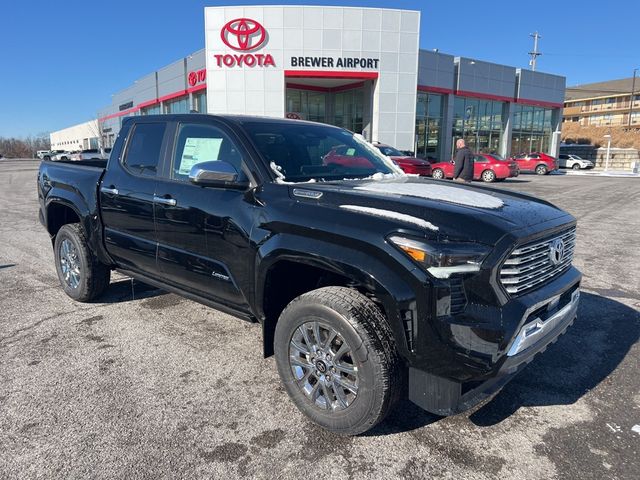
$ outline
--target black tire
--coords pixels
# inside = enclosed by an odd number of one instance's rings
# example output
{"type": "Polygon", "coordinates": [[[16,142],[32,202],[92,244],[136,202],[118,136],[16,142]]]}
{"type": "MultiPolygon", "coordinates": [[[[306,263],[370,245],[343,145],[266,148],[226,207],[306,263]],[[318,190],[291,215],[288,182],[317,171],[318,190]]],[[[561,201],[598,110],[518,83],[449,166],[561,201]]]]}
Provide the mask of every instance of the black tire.
{"type": "MultiPolygon", "coordinates": [[[[385,317],[375,303],[357,291],[343,287],[324,287],[304,294],[293,300],[280,315],[275,332],[275,358],[281,380],[294,405],[313,422],[332,432],[343,435],[357,435],[370,429],[383,420],[402,393],[402,370],[393,335],[385,317]],[[318,321],[322,328],[333,329],[350,349],[351,361],[357,368],[357,395],[348,406],[338,409],[320,407],[302,389],[298,384],[291,361],[291,341],[302,326],[310,323],[318,321]]],[[[338,405],[337,394],[333,398],[338,405]]],[[[330,391],[323,388],[324,395],[330,391]]],[[[318,379],[314,385],[322,383],[318,379]]],[[[343,394],[349,392],[343,389],[343,394]]]]}
{"type": "Polygon", "coordinates": [[[536,174],[541,175],[545,175],[550,172],[547,170],[549,169],[545,166],[547,165],[539,164],[541,165],[536,166],[535,171],[536,174]]]}
{"type": "Polygon", "coordinates": [[[52,158],[48,155],[45,155],[43,158],[43,160],[50,161],[51,159],[52,158]]]}
{"type": "Polygon", "coordinates": [[[82,302],[88,302],[100,296],[108,287],[110,280],[110,268],[102,263],[90,252],[84,231],[79,223],[63,225],[55,237],[54,250],[57,274],[65,293],[74,300],[82,302]],[[78,283],[74,286],[66,279],[63,270],[62,259],[63,255],[61,250],[66,239],[75,249],[74,256],[77,260],[79,275],[78,283]]]}
{"type": "Polygon", "coordinates": [[[492,183],[496,180],[496,176],[495,172],[489,169],[486,170],[481,173],[481,178],[484,182],[488,183],[492,183]]]}
{"type": "Polygon", "coordinates": [[[437,179],[443,179],[445,178],[444,171],[441,169],[437,168],[433,170],[432,174],[432,178],[437,179]]]}
{"type": "Polygon", "coordinates": [[[580,169],[580,165],[577,163],[576,163],[572,165],[572,169],[574,170],[578,170],[580,169]]]}

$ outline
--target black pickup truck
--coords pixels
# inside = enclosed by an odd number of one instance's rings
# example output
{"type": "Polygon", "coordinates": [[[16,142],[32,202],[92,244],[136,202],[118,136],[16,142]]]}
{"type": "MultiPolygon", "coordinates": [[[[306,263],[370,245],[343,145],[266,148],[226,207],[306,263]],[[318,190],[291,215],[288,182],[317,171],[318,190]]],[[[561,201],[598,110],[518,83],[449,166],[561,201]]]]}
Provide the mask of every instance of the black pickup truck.
{"type": "Polygon", "coordinates": [[[408,176],[360,136],[333,126],[293,120],[190,114],[126,118],[108,161],[43,162],[38,173],[39,217],[52,239],[57,271],[64,291],[76,301],[92,301],[107,289],[111,269],[262,325],[265,357],[273,354],[285,389],[298,408],[316,423],[339,434],[359,434],[378,424],[402,395],[434,414],[449,415],[466,410],[497,393],[521,368],[565,331],[576,318],[581,275],[572,265],[576,231],[576,219],[549,203],[521,194],[408,176]]]}

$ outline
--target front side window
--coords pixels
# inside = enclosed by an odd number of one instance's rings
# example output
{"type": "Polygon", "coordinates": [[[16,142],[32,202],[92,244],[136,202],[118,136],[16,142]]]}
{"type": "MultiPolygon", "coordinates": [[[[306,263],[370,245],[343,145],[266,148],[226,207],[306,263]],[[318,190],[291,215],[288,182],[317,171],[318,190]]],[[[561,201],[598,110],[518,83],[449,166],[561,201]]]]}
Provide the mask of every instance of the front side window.
{"type": "Polygon", "coordinates": [[[268,164],[275,163],[287,181],[330,180],[349,178],[363,178],[377,173],[388,174],[402,174],[396,166],[376,148],[352,133],[342,129],[321,125],[289,123],[246,122],[242,124],[257,148],[268,164]]]}
{"type": "Polygon", "coordinates": [[[197,124],[180,124],[171,172],[172,179],[188,180],[191,168],[201,162],[222,161],[232,164],[238,172],[240,181],[246,181],[247,177],[243,170],[242,156],[234,143],[225,132],[211,125],[197,124]]]}
{"type": "Polygon", "coordinates": [[[127,148],[123,163],[128,170],[135,174],[147,176],[156,176],[160,157],[162,143],[166,126],[166,123],[139,123],[134,126],[127,148]]]}

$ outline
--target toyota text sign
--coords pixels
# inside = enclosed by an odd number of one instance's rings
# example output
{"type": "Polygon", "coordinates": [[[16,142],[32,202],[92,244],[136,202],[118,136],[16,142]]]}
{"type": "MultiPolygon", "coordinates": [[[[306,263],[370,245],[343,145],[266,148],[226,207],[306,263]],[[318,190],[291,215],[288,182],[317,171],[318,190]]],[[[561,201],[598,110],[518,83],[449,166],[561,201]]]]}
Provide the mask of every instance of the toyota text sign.
{"type": "Polygon", "coordinates": [[[222,28],[220,32],[220,36],[223,43],[232,50],[244,53],[222,54],[213,54],[217,67],[233,67],[237,66],[256,67],[276,66],[273,56],[268,53],[245,53],[254,51],[261,48],[267,42],[267,34],[265,29],[260,23],[255,20],[247,18],[237,18],[226,23],[222,28]]]}

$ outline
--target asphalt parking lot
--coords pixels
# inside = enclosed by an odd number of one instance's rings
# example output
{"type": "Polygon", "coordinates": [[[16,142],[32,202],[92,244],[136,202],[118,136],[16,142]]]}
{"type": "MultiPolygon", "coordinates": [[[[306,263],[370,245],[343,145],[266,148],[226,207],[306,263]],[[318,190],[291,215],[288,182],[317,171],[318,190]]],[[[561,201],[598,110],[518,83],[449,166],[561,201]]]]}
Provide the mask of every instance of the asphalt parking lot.
{"type": "Polygon", "coordinates": [[[577,323],[491,402],[475,411],[441,420],[407,403],[402,403],[382,425],[362,437],[338,438],[308,423],[288,399],[280,385],[273,358],[262,360],[259,325],[246,323],[196,303],[116,275],[102,303],[76,304],[59,289],[48,235],[38,223],[35,184],[38,161],[0,160],[0,449],[0,478],[405,478],[640,479],[640,179],[557,175],[542,177],[527,174],[495,186],[532,193],[563,207],[579,220],[576,266],[584,272],[583,293],[577,323]]]}

